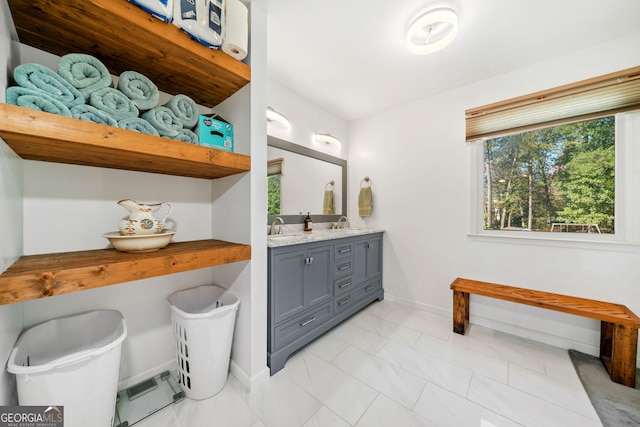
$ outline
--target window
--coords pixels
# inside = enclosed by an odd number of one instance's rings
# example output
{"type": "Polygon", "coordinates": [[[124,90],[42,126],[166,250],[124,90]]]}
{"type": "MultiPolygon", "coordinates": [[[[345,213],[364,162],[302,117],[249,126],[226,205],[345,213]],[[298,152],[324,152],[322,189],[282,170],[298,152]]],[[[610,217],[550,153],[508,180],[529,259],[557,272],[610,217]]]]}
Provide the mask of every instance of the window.
{"type": "Polygon", "coordinates": [[[640,113],[633,111],[640,110],[640,66],[632,69],[466,111],[467,142],[472,143],[472,176],[473,184],[471,233],[476,234],[561,239],[565,236],[581,240],[640,242],[640,228],[633,225],[639,218],[634,211],[640,204],[633,186],[640,183],[640,153],[640,113]]]}
{"type": "Polygon", "coordinates": [[[268,189],[267,193],[268,199],[268,215],[279,215],[281,212],[281,179],[283,172],[283,158],[280,158],[268,161],[267,168],[268,182],[267,180],[268,189]]]}
{"type": "Polygon", "coordinates": [[[516,230],[585,233],[615,233],[615,117],[610,117],[551,127],[483,140],[483,204],[484,230],[516,230]]]}

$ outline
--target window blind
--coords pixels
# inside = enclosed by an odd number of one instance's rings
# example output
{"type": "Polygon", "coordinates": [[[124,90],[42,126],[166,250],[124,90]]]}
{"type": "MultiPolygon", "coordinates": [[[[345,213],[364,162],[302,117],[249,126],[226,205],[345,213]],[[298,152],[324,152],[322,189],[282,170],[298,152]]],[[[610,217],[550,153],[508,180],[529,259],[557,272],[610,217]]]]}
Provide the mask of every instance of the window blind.
{"type": "Polygon", "coordinates": [[[503,135],[523,132],[536,129],[598,118],[612,115],[620,112],[640,109],[640,66],[575,83],[492,104],[465,111],[466,119],[466,141],[468,142],[483,138],[489,138],[503,135]]]}
{"type": "Polygon", "coordinates": [[[283,163],[284,159],[282,158],[276,158],[278,159],[268,160],[267,165],[267,175],[268,177],[272,176],[281,175],[283,174],[283,163]]]}

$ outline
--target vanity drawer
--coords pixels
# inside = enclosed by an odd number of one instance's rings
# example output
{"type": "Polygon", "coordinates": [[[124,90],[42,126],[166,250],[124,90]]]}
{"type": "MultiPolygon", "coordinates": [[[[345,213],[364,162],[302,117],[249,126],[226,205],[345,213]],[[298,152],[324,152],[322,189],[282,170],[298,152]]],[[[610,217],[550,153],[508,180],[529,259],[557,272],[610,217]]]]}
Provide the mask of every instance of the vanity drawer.
{"type": "Polygon", "coordinates": [[[382,288],[382,284],[381,279],[377,279],[366,283],[357,288],[354,292],[354,300],[358,301],[367,297],[366,296],[382,288]]]}
{"type": "Polygon", "coordinates": [[[343,277],[334,281],[334,295],[338,296],[339,295],[345,292],[352,291],[353,289],[353,281],[351,276],[346,276],[348,277],[343,277]]]}
{"type": "Polygon", "coordinates": [[[354,301],[354,297],[353,292],[350,292],[338,297],[334,300],[334,309],[335,315],[345,310],[353,305],[354,301]]]}
{"type": "Polygon", "coordinates": [[[339,243],[335,245],[334,259],[338,260],[352,256],[354,253],[354,242],[342,242],[344,243],[339,243]]]}
{"type": "Polygon", "coordinates": [[[333,302],[331,302],[315,309],[281,325],[275,328],[275,335],[274,342],[275,348],[279,348],[300,337],[331,319],[333,312],[332,306],[333,302]]]}
{"type": "Polygon", "coordinates": [[[335,262],[335,270],[334,268],[335,277],[341,277],[352,273],[354,268],[353,267],[353,261],[352,257],[347,259],[341,260],[335,262]]]}

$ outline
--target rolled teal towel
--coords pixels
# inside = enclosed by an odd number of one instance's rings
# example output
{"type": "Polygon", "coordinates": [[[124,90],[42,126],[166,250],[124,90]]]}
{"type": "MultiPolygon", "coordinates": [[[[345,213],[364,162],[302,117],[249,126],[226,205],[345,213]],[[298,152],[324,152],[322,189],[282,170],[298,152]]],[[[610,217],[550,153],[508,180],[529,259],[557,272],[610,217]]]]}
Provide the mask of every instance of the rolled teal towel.
{"type": "Polygon", "coordinates": [[[50,69],[42,65],[29,63],[20,65],[15,68],[13,74],[16,83],[22,87],[44,91],[49,96],[59,101],[69,108],[78,105],[85,103],[85,98],[79,91],[61,76],[50,69]]]}
{"type": "Polygon", "coordinates": [[[158,132],[150,123],[145,120],[141,118],[126,118],[118,121],[118,125],[120,128],[139,132],[155,136],[159,136],[158,132]]]}
{"type": "Polygon", "coordinates": [[[150,123],[158,132],[162,136],[174,137],[178,135],[178,131],[183,127],[182,123],[172,111],[166,107],[160,106],[147,111],[142,114],[141,117],[150,123]]]}
{"type": "Polygon", "coordinates": [[[113,88],[106,87],[97,90],[91,94],[89,102],[92,106],[112,117],[117,121],[127,118],[138,117],[139,111],[131,100],[121,92],[113,88]]]}
{"type": "Polygon", "coordinates": [[[6,103],[35,110],[46,112],[63,116],[71,117],[71,113],[68,107],[59,101],[51,97],[44,92],[36,89],[25,88],[20,86],[6,88],[6,103]]]}
{"type": "Polygon", "coordinates": [[[72,117],[83,120],[95,123],[109,125],[109,126],[118,127],[117,121],[107,114],[90,105],[82,104],[84,105],[78,105],[71,107],[70,112],[71,110],[72,117]]]}
{"type": "Polygon", "coordinates": [[[175,140],[176,140],[193,144],[197,144],[199,143],[199,139],[197,135],[195,133],[188,129],[182,129],[178,131],[178,135],[177,135],[171,138],[175,140]]]}
{"type": "Polygon", "coordinates": [[[178,118],[181,122],[183,127],[189,129],[193,128],[198,123],[199,114],[197,104],[192,99],[185,95],[179,94],[180,95],[173,96],[164,106],[170,109],[178,118]]]}
{"type": "Polygon", "coordinates": [[[97,90],[106,87],[111,87],[113,83],[112,77],[104,64],[96,58],[90,55],[75,53],[62,56],[58,65],[58,72],[63,78],[80,91],[81,94],[88,100],[91,94],[97,90]]]}
{"type": "Polygon", "coordinates": [[[133,101],[136,106],[140,110],[148,110],[157,106],[159,99],[159,91],[156,85],[149,79],[145,76],[135,71],[125,71],[119,76],[118,85],[118,89],[133,101]]]}

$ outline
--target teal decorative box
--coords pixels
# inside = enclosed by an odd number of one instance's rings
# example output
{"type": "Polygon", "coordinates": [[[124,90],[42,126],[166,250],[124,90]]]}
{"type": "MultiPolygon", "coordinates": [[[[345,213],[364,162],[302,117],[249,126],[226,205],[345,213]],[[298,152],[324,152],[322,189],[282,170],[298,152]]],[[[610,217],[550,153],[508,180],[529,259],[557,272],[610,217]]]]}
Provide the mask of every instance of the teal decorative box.
{"type": "Polygon", "coordinates": [[[199,141],[199,145],[231,152],[234,152],[234,126],[223,118],[215,114],[210,115],[199,115],[198,125],[195,132],[198,136],[199,141]]]}

